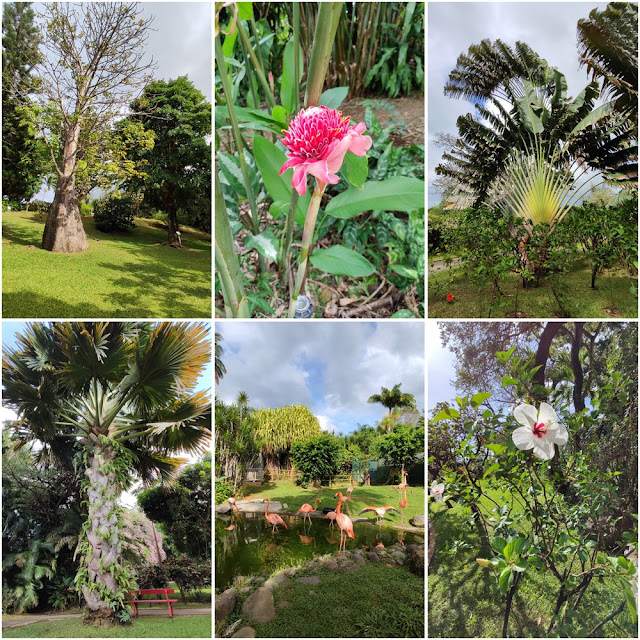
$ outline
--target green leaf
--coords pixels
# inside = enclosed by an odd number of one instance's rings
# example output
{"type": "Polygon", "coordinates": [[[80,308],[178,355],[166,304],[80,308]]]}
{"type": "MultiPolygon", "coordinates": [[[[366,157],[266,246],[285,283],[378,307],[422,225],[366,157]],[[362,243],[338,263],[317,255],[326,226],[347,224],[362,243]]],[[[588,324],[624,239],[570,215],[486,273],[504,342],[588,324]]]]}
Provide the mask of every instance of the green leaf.
{"type": "Polygon", "coordinates": [[[637,610],[636,599],[630,586],[629,582],[622,580],[623,590],[626,602],[632,619],[632,623],[635,625],[638,619],[637,610]]]}
{"type": "Polygon", "coordinates": [[[272,114],[275,119],[286,127],[287,125],[287,112],[284,107],[280,105],[276,105],[273,109],[272,114]]]}
{"type": "Polygon", "coordinates": [[[514,579],[514,575],[511,569],[511,565],[502,571],[499,578],[499,587],[500,591],[506,594],[512,586],[514,579]]]}
{"type": "Polygon", "coordinates": [[[244,243],[246,248],[255,249],[266,258],[276,261],[278,257],[279,241],[269,229],[259,234],[245,237],[244,243]]]}
{"type": "Polygon", "coordinates": [[[326,208],[326,213],[338,218],[346,219],[351,218],[365,211],[376,210],[403,211],[410,211],[424,207],[424,181],[399,175],[379,182],[369,181],[365,183],[362,190],[351,188],[332,199],[326,208]]]}
{"type": "Polygon", "coordinates": [[[272,217],[277,219],[282,215],[287,213],[289,209],[289,203],[280,201],[273,201],[269,208],[269,212],[272,217]]]}
{"type": "Polygon", "coordinates": [[[488,443],[487,448],[497,455],[501,455],[507,448],[508,447],[503,445],[497,444],[489,444],[488,443]]]}
{"type": "Polygon", "coordinates": [[[251,20],[253,17],[253,2],[237,2],[238,10],[238,18],[242,20],[251,20]]]}
{"type": "Polygon", "coordinates": [[[415,318],[414,314],[410,311],[406,309],[402,309],[394,313],[391,317],[392,318],[415,318]]]}
{"type": "Polygon", "coordinates": [[[240,162],[237,156],[228,153],[218,152],[218,164],[221,171],[227,180],[232,189],[242,198],[246,198],[247,194],[244,182],[244,178],[240,166],[240,162]]]}
{"type": "Polygon", "coordinates": [[[417,270],[407,267],[403,265],[389,265],[390,269],[401,276],[411,280],[418,281],[419,277],[417,270]]]}
{"type": "MultiPolygon", "coordinates": [[[[265,138],[257,135],[254,139],[254,156],[259,169],[266,190],[273,201],[289,202],[291,195],[291,175],[289,171],[280,176],[279,172],[286,160],[285,154],[274,144],[265,138]]],[[[309,189],[306,195],[299,198],[296,211],[296,223],[303,225],[311,197],[309,189]]]]}
{"type": "Polygon", "coordinates": [[[496,463],[492,465],[484,472],[483,478],[484,479],[492,473],[500,469],[500,464],[496,463]]]}
{"type": "Polygon", "coordinates": [[[504,376],[502,379],[502,387],[505,388],[508,386],[513,385],[517,385],[518,381],[512,377],[508,376],[504,376]]]}
{"type": "Polygon", "coordinates": [[[492,539],[491,544],[492,548],[498,553],[502,553],[504,549],[508,542],[503,538],[499,536],[497,536],[492,539]]]}
{"type": "Polygon", "coordinates": [[[347,97],[349,90],[349,86],[344,87],[337,87],[326,90],[321,95],[319,99],[319,105],[328,107],[329,108],[337,110],[342,103],[347,97]]]}
{"type": "Polygon", "coordinates": [[[437,414],[433,420],[435,422],[446,419],[451,418],[458,418],[460,415],[458,411],[449,407],[445,407],[437,414]]]}
{"type": "MultiPolygon", "coordinates": [[[[295,84],[294,67],[295,59],[294,40],[290,38],[285,47],[283,57],[283,67],[280,96],[282,105],[288,114],[292,114],[296,108],[296,93],[300,91],[300,86],[295,84]]],[[[303,56],[301,47],[298,44],[298,68],[301,76],[303,67],[303,56]]]]}
{"type": "Polygon", "coordinates": [[[470,401],[473,408],[477,407],[494,394],[487,392],[479,392],[472,396],[471,401],[470,401]]]}
{"type": "Polygon", "coordinates": [[[520,559],[513,565],[513,569],[518,572],[524,572],[527,568],[527,560],[524,559],[520,559]]]}
{"type": "Polygon", "coordinates": [[[350,184],[359,189],[362,189],[368,175],[368,156],[358,156],[348,151],[345,156],[341,172],[350,184]]]}
{"type": "Polygon", "coordinates": [[[363,277],[374,273],[375,269],[369,261],[357,252],[339,245],[335,245],[327,249],[316,249],[311,256],[310,261],[315,267],[333,275],[344,275],[350,277],[363,277]]]}

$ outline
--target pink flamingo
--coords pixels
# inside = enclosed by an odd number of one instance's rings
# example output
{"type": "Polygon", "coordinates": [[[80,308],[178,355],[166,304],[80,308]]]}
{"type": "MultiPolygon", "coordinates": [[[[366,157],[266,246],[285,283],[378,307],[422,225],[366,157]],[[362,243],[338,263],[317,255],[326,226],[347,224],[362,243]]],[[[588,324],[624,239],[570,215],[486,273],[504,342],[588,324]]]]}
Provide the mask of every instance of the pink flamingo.
{"type": "Polygon", "coordinates": [[[404,510],[407,506],[408,505],[407,494],[407,490],[405,485],[404,492],[404,496],[405,497],[400,500],[399,505],[401,510],[402,518],[402,523],[404,523],[404,510]]]}
{"type": "Polygon", "coordinates": [[[397,489],[401,491],[406,489],[408,486],[408,473],[404,472],[403,476],[404,480],[404,482],[400,483],[397,485],[397,489]]]}
{"type": "Polygon", "coordinates": [[[239,511],[239,507],[238,509],[235,498],[231,497],[227,499],[227,502],[232,506],[232,510],[235,510],[236,513],[240,512],[239,511]]]}
{"type": "Polygon", "coordinates": [[[337,506],[335,511],[330,511],[322,518],[325,519],[329,519],[330,521],[330,527],[333,527],[333,525],[335,521],[337,513],[337,506]]]}
{"type": "Polygon", "coordinates": [[[336,509],[336,521],[341,531],[341,537],[339,551],[339,555],[343,547],[346,552],[346,546],[347,536],[355,540],[352,520],[345,514],[341,513],[341,506],[343,501],[342,492],[337,492],[334,497],[339,497],[339,502],[336,509]]]}
{"type": "Polygon", "coordinates": [[[288,529],[287,525],[279,515],[274,513],[270,514],[268,513],[269,507],[269,501],[268,497],[262,501],[267,503],[267,507],[265,513],[265,517],[270,524],[272,524],[272,534],[276,531],[278,525],[283,525],[287,529],[288,529]]]}
{"type": "Polygon", "coordinates": [[[382,507],[367,506],[358,514],[360,515],[365,512],[372,511],[376,514],[376,518],[377,522],[381,523],[387,511],[394,510],[392,511],[400,512],[396,508],[389,505],[382,507]]]}
{"type": "Polygon", "coordinates": [[[354,488],[354,485],[353,476],[351,476],[351,485],[346,491],[347,498],[351,498],[351,494],[354,488]]]}
{"type": "Polygon", "coordinates": [[[317,510],[317,503],[322,501],[320,498],[316,498],[314,503],[314,507],[307,503],[303,504],[300,508],[296,513],[298,516],[303,511],[303,520],[307,518],[309,519],[309,524],[311,527],[311,520],[310,513],[317,510]]]}

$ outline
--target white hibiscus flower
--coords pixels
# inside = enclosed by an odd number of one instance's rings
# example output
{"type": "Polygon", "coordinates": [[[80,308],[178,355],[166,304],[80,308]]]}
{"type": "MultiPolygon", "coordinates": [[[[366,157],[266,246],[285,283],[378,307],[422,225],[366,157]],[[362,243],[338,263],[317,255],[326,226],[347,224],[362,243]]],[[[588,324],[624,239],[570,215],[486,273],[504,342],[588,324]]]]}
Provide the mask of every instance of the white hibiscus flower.
{"type": "Polygon", "coordinates": [[[430,495],[434,498],[436,502],[442,502],[444,495],[445,484],[443,483],[437,484],[437,481],[433,480],[430,490],[430,495]]]}
{"type": "Polygon", "coordinates": [[[515,429],[512,435],[514,444],[521,450],[533,449],[533,453],[541,459],[549,460],[554,457],[554,444],[565,445],[568,440],[568,430],[558,422],[557,414],[549,404],[542,402],[538,412],[533,405],[520,405],[512,412],[515,418],[522,426],[515,429]]]}

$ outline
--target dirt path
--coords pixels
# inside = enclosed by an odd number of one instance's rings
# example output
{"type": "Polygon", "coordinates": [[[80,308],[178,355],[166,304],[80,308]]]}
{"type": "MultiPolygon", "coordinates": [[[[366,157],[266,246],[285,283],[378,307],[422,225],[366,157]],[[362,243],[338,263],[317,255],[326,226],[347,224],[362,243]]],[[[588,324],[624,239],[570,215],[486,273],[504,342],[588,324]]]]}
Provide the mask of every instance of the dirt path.
{"type": "MultiPolygon", "coordinates": [[[[14,628],[40,622],[45,622],[61,620],[73,618],[80,618],[84,616],[83,612],[73,614],[49,614],[29,615],[2,621],[2,629],[14,628]]],[[[194,615],[209,615],[213,612],[211,608],[198,608],[174,609],[175,616],[194,615]]],[[[139,615],[143,616],[160,615],[164,612],[167,613],[166,609],[157,608],[155,609],[147,609],[139,611],[139,615]]]]}

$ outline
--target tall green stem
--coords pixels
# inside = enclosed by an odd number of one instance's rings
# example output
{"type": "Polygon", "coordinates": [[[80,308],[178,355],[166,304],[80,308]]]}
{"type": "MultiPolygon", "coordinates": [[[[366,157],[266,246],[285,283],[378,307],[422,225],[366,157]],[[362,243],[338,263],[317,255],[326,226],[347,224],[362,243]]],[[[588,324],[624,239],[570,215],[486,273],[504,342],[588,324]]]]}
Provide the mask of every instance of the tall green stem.
{"type": "Polygon", "coordinates": [[[323,181],[317,180],[315,188],[308,207],[304,225],[302,243],[297,274],[292,298],[290,304],[288,316],[293,319],[295,312],[296,303],[305,279],[309,254],[320,204],[326,185],[323,181]]]}
{"type": "Polygon", "coordinates": [[[299,57],[298,53],[300,45],[300,8],[298,2],[293,2],[293,30],[294,52],[294,86],[297,88],[295,94],[295,111],[297,114],[300,109],[300,93],[299,91],[300,81],[299,57]]]}
{"type": "Polygon", "coordinates": [[[309,67],[305,100],[305,107],[317,106],[324,87],[325,79],[339,21],[342,14],[343,3],[323,2],[319,6],[315,32],[309,67]]]}
{"type": "Polygon", "coordinates": [[[265,97],[268,107],[269,112],[270,114],[276,105],[275,100],[259,61],[252,47],[248,37],[240,20],[237,23],[238,32],[252,62],[260,83],[265,93],[265,97]]]}
{"type": "Polygon", "coordinates": [[[235,249],[233,236],[217,172],[215,173],[215,266],[221,283],[227,317],[250,317],[249,308],[245,294],[237,255],[235,249]]]}

